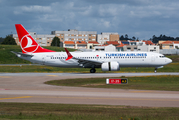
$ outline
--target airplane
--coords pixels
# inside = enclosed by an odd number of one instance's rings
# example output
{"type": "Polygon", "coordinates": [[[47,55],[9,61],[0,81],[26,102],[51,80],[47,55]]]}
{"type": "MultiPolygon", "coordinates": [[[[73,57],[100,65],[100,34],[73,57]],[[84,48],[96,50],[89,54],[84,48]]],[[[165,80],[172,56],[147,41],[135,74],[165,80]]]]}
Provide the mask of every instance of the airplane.
{"type": "Polygon", "coordinates": [[[15,24],[16,30],[19,38],[19,42],[21,47],[22,53],[21,52],[17,52],[11,51],[18,57],[29,61],[33,63],[36,63],[44,65],[58,67],[79,68],[91,68],[89,73],[94,73],[96,72],[96,68],[101,68],[102,71],[116,71],[120,70],[121,67],[154,67],[156,73],[158,68],[162,68],[163,66],[168,64],[172,62],[172,60],[159,53],[147,52],[101,52],[69,52],[65,47],[65,52],[58,52],[46,49],[41,47],[32,37],[27,31],[21,24],[15,24]]]}

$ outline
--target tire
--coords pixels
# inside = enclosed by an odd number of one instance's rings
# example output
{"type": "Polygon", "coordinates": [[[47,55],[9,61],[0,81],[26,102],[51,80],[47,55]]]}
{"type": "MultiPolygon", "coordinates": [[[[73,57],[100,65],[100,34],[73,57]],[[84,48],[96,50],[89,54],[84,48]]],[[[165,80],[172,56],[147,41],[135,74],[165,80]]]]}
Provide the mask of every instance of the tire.
{"type": "Polygon", "coordinates": [[[95,73],[97,71],[94,69],[90,69],[90,73],[95,73]]]}

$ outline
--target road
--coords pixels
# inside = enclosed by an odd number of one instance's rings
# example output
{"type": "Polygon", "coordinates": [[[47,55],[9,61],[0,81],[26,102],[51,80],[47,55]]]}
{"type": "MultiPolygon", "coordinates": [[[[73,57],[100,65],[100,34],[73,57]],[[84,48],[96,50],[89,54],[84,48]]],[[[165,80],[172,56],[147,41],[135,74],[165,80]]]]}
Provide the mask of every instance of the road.
{"type": "Polygon", "coordinates": [[[133,76],[139,76],[162,75],[179,75],[179,73],[97,73],[93,74],[89,73],[0,73],[0,102],[14,102],[37,103],[52,103],[75,104],[89,104],[112,105],[120,105],[135,106],[158,107],[179,107],[179,91],[160,91],[138,90],[132,90],[112,89],[96,88],[74,87],[57,86],[47,85],[43,83],[50,80],[56,80],[74,78],[84,78],[101,77],[110,78],[108,77],[133,76]]]}

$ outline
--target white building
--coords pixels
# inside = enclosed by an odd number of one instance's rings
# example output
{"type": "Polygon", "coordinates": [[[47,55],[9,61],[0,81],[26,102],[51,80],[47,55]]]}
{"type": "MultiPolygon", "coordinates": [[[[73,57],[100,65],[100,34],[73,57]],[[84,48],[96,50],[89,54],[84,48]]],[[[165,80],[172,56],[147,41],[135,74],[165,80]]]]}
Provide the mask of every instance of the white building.
{"type": "Polygon", "coordinates": [[[179,41],[173,41],[174,49],[179,49],[179,41]]]}
{"type": "Polygon", "coordinates": [[[97,42],[102,45],[103,44],[107,42],[108,41],[119,41],[119,34],[117,33],[100,33],[102,34],[98,34],[97,37],[97,42]]]}
{"type": "Polygon", "coordinates": [[[160,51],[159,46],[153,45],[145,45],[141,46],[137,46],[137,51],[143,51],[150,52],[154,52],[159,53],[160,51]]]}
{"type": "Polygon", "coordinates": [[[94,49],[96,51],[100,51],[110,52],[114,51],[112,52],[116,51],[116,47],[114,45],[110,44],[111,45],[105,45],[95,46],[94,49]]]}

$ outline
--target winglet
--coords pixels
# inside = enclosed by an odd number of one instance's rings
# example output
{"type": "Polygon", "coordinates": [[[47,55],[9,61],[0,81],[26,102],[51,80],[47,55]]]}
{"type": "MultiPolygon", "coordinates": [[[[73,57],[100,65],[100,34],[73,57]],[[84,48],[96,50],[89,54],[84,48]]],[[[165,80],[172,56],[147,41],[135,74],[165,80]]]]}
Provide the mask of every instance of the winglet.
{"type": "Polygon", "coordinates": [[[67,52],[68,58],[67,57],[66,61],[72,58],[73,58],[73,57],[69,51],[65,48],[66,54],[67,52]]]}

